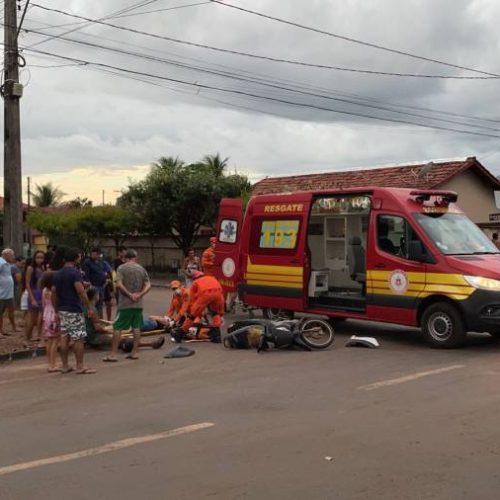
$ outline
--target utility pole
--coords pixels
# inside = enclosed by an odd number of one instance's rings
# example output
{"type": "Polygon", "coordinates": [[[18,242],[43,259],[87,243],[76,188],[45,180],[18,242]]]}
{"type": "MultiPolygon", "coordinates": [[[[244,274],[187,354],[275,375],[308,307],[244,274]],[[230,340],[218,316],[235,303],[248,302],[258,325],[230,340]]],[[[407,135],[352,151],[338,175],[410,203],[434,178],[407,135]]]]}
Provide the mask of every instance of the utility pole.
{"type": "MultiPolygon", "coordinates": [[[[27,176],[27,215],[29,215],[31,207],[31,177],[27,176]]],[[[27,233],[28,253],[28,257],[31,257],[32,235],[31,232],[31,228],[28,224],[27,227],[27,233]]]]}
{"type": "Polygon", "coordinates": [[[17,36],[17,0],[4,0],[4,83],[1,89],[4,100],[4,245],[11,248],[20,256],[23,245],[23,216],[22,193],[21,146],[20,131],[20,98],[22,94],[22,87],[19,83],[19,58],[17,36]]]}

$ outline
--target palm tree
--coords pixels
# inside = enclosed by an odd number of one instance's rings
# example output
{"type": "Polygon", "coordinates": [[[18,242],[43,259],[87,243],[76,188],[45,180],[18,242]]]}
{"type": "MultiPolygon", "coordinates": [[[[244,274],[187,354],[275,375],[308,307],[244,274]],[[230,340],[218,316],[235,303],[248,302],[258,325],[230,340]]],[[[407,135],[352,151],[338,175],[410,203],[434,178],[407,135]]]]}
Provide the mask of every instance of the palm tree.
{"type": "Polygon", "coordinates": [[[51,207],[56,206],[60,203],[62,199],[66,194],[59,189],[59,187],[53,186],[52,182],[48,182],[48,183],[40,185],[38,183],[35,187],[35,192],[31,192],[35,206],[40,207],[51,207]]]}
{"type": "Polygon", "coordinates": [[[205,155],[200,163],[213,171],[214,175],[218,178],[223,176],[224,170],[227,166],[229,161],[228,157],[222,159],[219,153],[215,155],[205,155]]]}
{"type": "Polygon", "coordinates": [[[170,174],[177,172],[180,167],[184,166],[184,162],[178,157],[174,157],[170,156],[171,157],[161,157],[157,162],[152,164],[153,169],[161,170],[166,172],[170,174]]]}

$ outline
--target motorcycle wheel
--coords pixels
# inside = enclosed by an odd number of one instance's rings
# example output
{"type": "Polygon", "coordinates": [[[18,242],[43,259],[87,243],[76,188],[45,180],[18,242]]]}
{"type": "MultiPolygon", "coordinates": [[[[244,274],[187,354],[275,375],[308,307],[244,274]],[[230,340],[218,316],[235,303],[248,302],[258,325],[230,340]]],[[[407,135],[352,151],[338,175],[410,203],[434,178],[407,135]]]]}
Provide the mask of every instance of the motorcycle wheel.
{"type": "Polygon", "coordinates": [[[305,344],[314,349],[324,349],[330,346],[334,341],[334,331],[331,325],[325,320],[313,318],[307,318],[302,321],[299,326],[300,330],[300,336],[305,344]]]}

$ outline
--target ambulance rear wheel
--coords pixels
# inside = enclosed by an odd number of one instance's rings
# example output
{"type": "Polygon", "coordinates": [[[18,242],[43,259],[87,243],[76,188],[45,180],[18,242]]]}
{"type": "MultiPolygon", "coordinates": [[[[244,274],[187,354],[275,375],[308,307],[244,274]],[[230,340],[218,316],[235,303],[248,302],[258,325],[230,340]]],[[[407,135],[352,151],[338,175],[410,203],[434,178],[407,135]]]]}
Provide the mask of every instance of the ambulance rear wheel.
{"type": "Polygon", "coordinates": [[[292,311],[279,308],[263,308],[263,317],[268,320],[277,321],[283,320],[292,319],[295,313],[292,311]]]}
{"type": "Polygon", "coordinates": [[[432,346],[438,348],[453,348],[461,346],[466,341],[466,332],[463,320],[460,313],[454,305],[444,302],[438,302],[427,307],[423,313],[421,322],[424,339],[432,346]]]}

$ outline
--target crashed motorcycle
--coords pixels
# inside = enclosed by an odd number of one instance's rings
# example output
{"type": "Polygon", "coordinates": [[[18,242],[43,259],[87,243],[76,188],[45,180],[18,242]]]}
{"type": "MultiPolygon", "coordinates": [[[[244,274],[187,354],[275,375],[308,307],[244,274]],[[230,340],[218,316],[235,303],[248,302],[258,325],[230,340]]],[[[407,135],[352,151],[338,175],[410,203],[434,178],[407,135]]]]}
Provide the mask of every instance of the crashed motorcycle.
{"type": "Polygon", "coordinates": [[[332,326],[325,320],[310,317],[297,320],[272,321],[265,319],[249,319],[237,321],[229,326],[224,341],[224,346],[228,348],[243,349],[256,348],[258,352],[267,350],[271,345],[279,349],[297,347],[307,351],[314,349],[324,349],[330,346],[334,340],[334,332],[332,326]]]}

